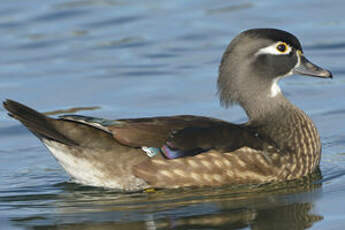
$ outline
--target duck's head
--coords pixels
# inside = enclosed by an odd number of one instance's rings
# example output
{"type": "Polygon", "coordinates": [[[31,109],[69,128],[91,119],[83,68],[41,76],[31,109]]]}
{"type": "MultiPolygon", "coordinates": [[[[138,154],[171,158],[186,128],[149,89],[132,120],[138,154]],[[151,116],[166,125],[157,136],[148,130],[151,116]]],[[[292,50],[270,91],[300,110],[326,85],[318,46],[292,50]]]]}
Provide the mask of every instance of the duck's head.
{"type": "Polygon", "coordinates": [[[238,103],[246,109],[246,105],[250,102],[255,103],[269,102],[267,98],[279,98],[281,95],[280,89],[277,83],[281,78],[294,74],[305,75],[324,78],[332,78],[332,73],[312,63],[305,57],[300,43],[295,36],[285,31],[274,29],[251,29],[241,33],[234,38],[227,48],[223,56],[219,70],[218,88],[221,104],[227,107],[234,103],[238,103]]]}

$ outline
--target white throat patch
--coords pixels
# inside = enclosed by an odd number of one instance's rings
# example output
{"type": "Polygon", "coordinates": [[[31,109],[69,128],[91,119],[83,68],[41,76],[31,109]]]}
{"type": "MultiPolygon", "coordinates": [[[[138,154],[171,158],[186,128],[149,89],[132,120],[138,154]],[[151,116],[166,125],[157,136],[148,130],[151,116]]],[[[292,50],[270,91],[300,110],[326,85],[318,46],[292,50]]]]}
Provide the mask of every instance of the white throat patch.
{"type": "Polygon", "coordinates": [[[281,93],[281,90],[278,84],[278,82],[280,79],[280,77],[276,78],[272,81],[272,83],[270,95],[270,97],[274,97],[281,93]]]}
{"type": "Polygon", "coordinates": [[[299,66],[300,65],[300,61],[301,59],[300,55],[304,55],[299,51],[297,51],[297,62],[294,68],[285,75],[281,76],[279,76],[273,79],[270,92],[270,97],[274,97],[281,93],[281,90],[278,84],[279,80],[284,77],[292,75],[294,73],[293,70],[295,68],[299,66]]]}

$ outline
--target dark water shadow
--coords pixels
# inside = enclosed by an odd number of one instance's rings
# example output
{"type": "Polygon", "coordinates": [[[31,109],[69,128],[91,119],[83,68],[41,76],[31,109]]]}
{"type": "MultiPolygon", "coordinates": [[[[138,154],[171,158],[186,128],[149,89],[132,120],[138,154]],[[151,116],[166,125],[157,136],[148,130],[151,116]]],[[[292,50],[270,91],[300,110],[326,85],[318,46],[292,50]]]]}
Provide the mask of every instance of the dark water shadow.
{"type": "MultiPolygon", "coordinates": [[[[166,190],[162,190],[152,193],[121,193],[109,190],[76,185],[72,183],[62,183],[54,186],[63,192],[51,196],[43,195],[42,201],[51,200],[46,204],[40,204],[41,215],[34,214],[23,217],[10,219],[14,225],[28,229],[98,229],[102,230],[113,229],[235,229],[247,227],[251,229],[306,229],[324,218],[320,215],[312,214],[313,202],[318,199],[322,190],[320,182],[322,178],[320,170],[309,177],[296,181],[285,183],[257,186],[247,186],[232,188],[227,187],[212,189],[208,188],[200,189],[166,190]],[[52,209],[56,212],[41,212],[46,208],[52,209]]],[[[37,195],[30,198],[38,202],[37,195]]],[[[11,202],[16,202],[14,196],[11,202]]],[[[22,196],[18,200],[23,201],[22,196]]]]}
{"type": "Polygon", "coordinates": [[[323,183],[342,177],[345,176],[345,169],[339,169],[332,171],[328,171],[327,174],[327,176],[325,176],[318,182],[323,183]]]}
{"type": "Polygon", "coordinates": [[[253,3],[240,3],[242,4],[237,4],[229,6],[219,7],[221,8],[210,9],[206,10],[207,14],[213,14],[228,13],[236,11],[244,10],[247,9],[255,7],[253,3]]]}
{"type": "Polygon", "coordinates": [[[19,45],[19,46],[15,48],[19,50],[24,49],[44,49],[48,47],[53,47],[61,44],[65,41],[61,40],[53,39],[52,40],[44,41],[31,41],[23,45],[19,45]]]}
{"type": "Polygon", "coordinates": [[[18,124],[19,125],[8,126],[10,127],[4,127],[0,128],[0,137],[3,137],[14,136],[26,134],[28,133],[27,129],[23,126],[18,124]]]}
{"type": "Polygon", "coordinates": [[[93,28],[98,28],[102,27],[113,26],[130,23],[143,19],[145,17],[142,15],[136,15],[134,16],[125,16],[108,19],[103,20],[86,24],[85,25],[86,27],[93,28]]]}
{"type": "Polygon", "coordinates": [[[345,109],[336,109],[334,110],[329,110],[321,113],[320,115],[323,116],[334,115],[338,115],[345,114],[345,109]]]}
{"type": "Polygon", "coordinates": [[[92,48],[97,49],[102,49],[106,50],[117,49],[132,48],[148,46],[153,44],[152,42],[148,41],[143,38],[139,37],[125,37],[123,38],[110,40],[101,42],[94,47],[92,48]]]}
{"type": "Polygon", "coordinates": [[[64,20],[78,17],[89,13],[89,11],[85,10],[80,10],[71,9],[67,10],[59,10],[56,12],[50,12],[46,14],[44,14],[32,19],[32,21],[37,22],[42,22],[46,23],[50,21],[64,20]]]}

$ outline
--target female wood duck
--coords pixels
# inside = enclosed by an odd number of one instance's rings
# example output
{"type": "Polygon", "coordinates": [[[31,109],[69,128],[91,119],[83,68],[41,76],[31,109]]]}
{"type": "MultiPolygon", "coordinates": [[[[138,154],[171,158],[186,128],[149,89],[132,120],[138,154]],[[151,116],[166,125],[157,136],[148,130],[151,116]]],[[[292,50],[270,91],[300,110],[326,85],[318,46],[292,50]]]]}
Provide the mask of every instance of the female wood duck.
{"type": "Polygon", "coordinates": [[[48,117],[12,100],[5,100],[4,105],[10,115],[21,122],[46,145],[56,159],[75,181],[87,185],[119,189],[127,191],[135,191],[150,188],[175,188],[191,186],[218,186],[230,184],[259,184],[284,181],[304,177],[317,169],[320,161],[321,147],[319,134],[311,119],[302,111],[290,103],[283,95],[277,83],[281,78],[296,74],[314,76],[324,78],[332,78],[332,73],[315,65],[304,57],[301,45],[295,36],[285,31],[274,29],[252,29],[243,32],[236,36],[226,49],[219,68],[218,89],[221,104],[226,107],[237,104],[243,107],[250,120],[244,124],[235,124],[213,118],[187,115],[178,116],[112,120],[73,115],[62,116],[57,119],[48,117]]]}

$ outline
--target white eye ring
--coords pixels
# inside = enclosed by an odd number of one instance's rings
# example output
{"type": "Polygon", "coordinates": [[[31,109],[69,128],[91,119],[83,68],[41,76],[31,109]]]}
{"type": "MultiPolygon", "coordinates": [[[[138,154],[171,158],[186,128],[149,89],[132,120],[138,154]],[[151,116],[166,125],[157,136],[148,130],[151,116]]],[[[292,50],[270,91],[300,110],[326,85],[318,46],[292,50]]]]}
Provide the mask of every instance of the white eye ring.
{"type": "Polygon", "coordinates": [[[269,46],[259,49],[255,54],[256,56],[264,54],[277,55],[286,55],[290,54],[291,50],[292,50],[290,46],[284,42],[279,41],[269,46]],[[284,45],[286,46],[286,50],[283,52],[279,51],[277,47],[280,45],[284,45]]]}

